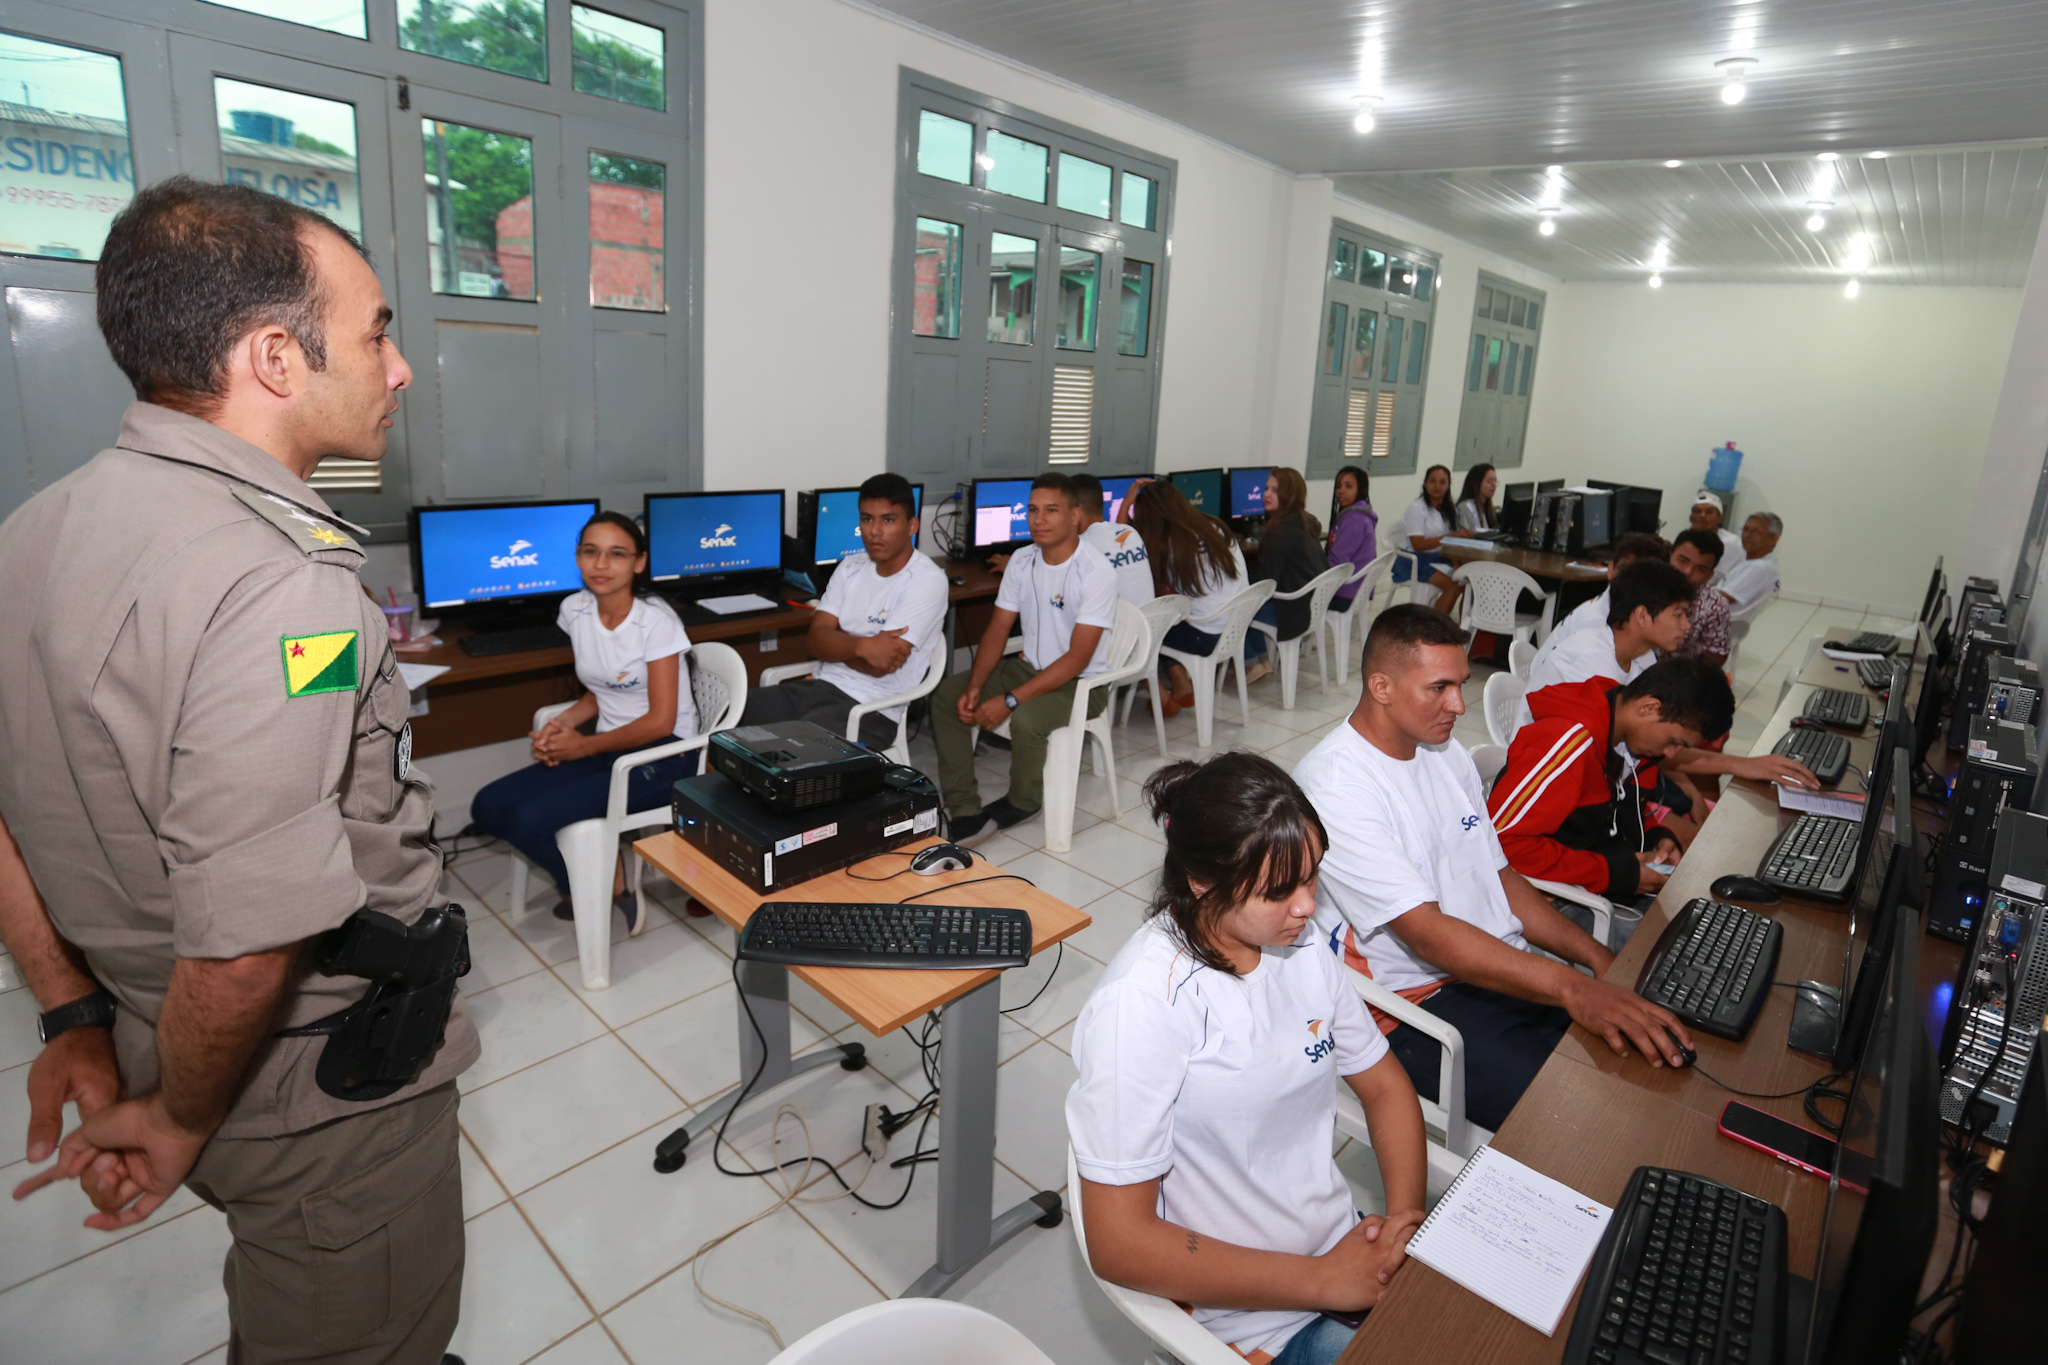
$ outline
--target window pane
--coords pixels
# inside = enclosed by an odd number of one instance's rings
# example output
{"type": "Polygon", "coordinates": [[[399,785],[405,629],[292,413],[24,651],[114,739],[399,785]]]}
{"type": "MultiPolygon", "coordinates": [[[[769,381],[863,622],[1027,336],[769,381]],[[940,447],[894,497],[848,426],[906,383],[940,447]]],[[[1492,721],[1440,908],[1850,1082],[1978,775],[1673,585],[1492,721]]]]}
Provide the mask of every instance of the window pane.
{"type": "Polygon", "coordinates": [[[1539,311],[1541,305],[1532,300],[1528,306],[1526,326],[1532,330],[1539,329],[1539,311]]]}
{"type": "Polygon", "coordinates": [[[1122,200],[1118,218],[1125,224],[1151,231],[1155,226],[1157,183],[1149,178],[1126,171],[1121,174],[1122,200]]]}
{"type": "Polygon", "coordinates": [[[1508,320],[1511,310],[1512,296],[1505,292],[1496,290],[1494,295],[1493,320],[1504,322],[1508,320]]]}
{"type": "Polygon", "coordinates": [[[1342,373],[1345,339],[1345,330],[1349,315],[1347,305],[1332,302],[1327,325],[1322,372],[1329,375],[1338,375],[1342,373]]]}
{"type": "Polygon", "coordinates": [[[1518,296],[1513,299],[1512,309],[1510,319],[1512,325],[1521,326],[1525,324],[1528,300],[1518,296]]]}
{"type": "Polygon", "coordinates": [[[431,288],[438,293],[530,300],[536,298],[534,264],[532,146],[527,138],[433,120],[422,120],[431,288]]]}
{"type": "Polygon", "coordinates": [[[347,103],[216,77],[214,88],[224,182],[250,185],[321,213],[352,232],[361,233],[355,109],[347,103]]]}
{"type": "Polygon", "coordinates": [[[1475,313],[1477,317],[1484,318],[1489,317],[1491,312],[1493,292],[1489,287],[1482,286],[1478,289],[1475,313]]]}
{"type": "Polygon", "coordinates": [[[1501,338],[1487,338],[1485,387],[1490,391],[1497,390],[1498,385],[1503,343],[1501,338]]]}
{"type": "Polygon", "coordinates": [[[398,0],[399,43],[405,49],[538,81],[548,80],[544,0],[398,0]]]}
{"type": "Polygon", "coordinates": [[[1100,254],[1093,252],[1062,246],[1055,345],[1062,348],[1089,351],[1094,350],[1100,269],[1100,254]]]}
{"type": "Polygon", "coordinates": [[[1335,278],[1346,281],[1356,281],[1359,249],[1355,243],[1339,238],[1335,250],[1332,271],[1335,278]]]}
{"type": "Polygon", "coordinates": [[[1384,289],[1386,285],[1386,269],[1387,257],[1382,253],[1362,246],[1359,284],[1378,289],[1384,289]]]}
{"type": "Polygon", "coordinates": [[[1059,159],[1057,198],[1058,207],[1104,219],[1110,219],[1112,173],[1110,167],[1062,152],[1059,159]]]}
{"type": "Polygon", "coordinates": [[[665,311],[665,166],[658,162],[594,152],[589,155],[589,220],[591,255],[590,301],[592,306],[658,312],[665,311]]]}
{"type": "Polygon", "coordinates": [[[1511,396],[1514,392],[1515,376],[1520,356],[1520,345],[1510,339],[1506,344],[1505,382],[1502,390],[1511,396]]]}
{"type": "Polygon", "coordinates": [[[1521,369],[1519,388],[1519,396],[1528,396],[1530,391],[1531,378],[1535,353],[1535,346],[1526,348],[1521,369]]]}
{"type": "Polygon", "coordinates": [[[1426,322],[1418,320],[1412,323],[1412,335],[1409,345],[1409,357],[1406,380],[1410,385],[1421,383],[1428,326],[1426,322]]]}
{"type": "Polygon", "coordinates": [[[1129,356],[1144,356],[1148,354],[1150,299],[1154,266],[1150,263],[1126,259],[1123,265],[1118,354],[1129,356]]]}
{"type": "Polygon", "coordinates": [[[997,232],[992,234],[990,252],[990,299],[986,338],[992,342],[1028,345],[1034,341],[1034,316],[1035,278],[1038,244],[1035,240],[997,232]]]}
{"type": "Polygon", "coordinates": [[[961,184],[971,183],[974,128],[972,124],[924,109],[920,114],[917,168],[921,174],[961,184]]]}
{"type": "Polygon", "coordinates": [[[10,135],[0,140],[0,253],[96,261],[114,215],[126,206],[135,190],[120,59],[107,55],[0,33],[0,93],[17,112],[6,115],[10,135]]]}
{"type": "Polygon", "coordinates": [[[1412,295],[1413,267],[1407,262],[1398,258],[1389,258],[1388,290],[1394,294],[1406,296],[1412,295]]]}
{"type": "Polygon", "coordinates": [[[963,238],[962,225],[921,217],[916,220],[913,268],[912,330],[915,335],[953,339],[959,336],[963,238]]]}
{"type": "Polygon", "coordinates": [[[1469,364],[1468,391],[1477,391],[1481,383],[1486,338],[1475,333],[1473,337],[1469,364]]]}
{"type": "Polygon", "coordinates": [[[1432,267],[1417,266],[1413,296],[1420,301],[1428,301],[1432,298],[1435,273],[1432,267]]]}
{"type": "Polygon", "coordinates": [[[308,5],[305,0],[210,0],[224,7],[321,29],[360,39],[368,38],[364,0],[322,0],[318,5],[308,5]]]}
{"type": "Polygon", "coordinates": [[[1373,372],[1373,361],[1379,315],[1376,311],[1361,309],[1357,317],[1351,371],[1351,378],[1370,382],[1373,372]]]}
{"type": "Polygon", "coordinates": [[[1045,203],[1049,153],[1045,146],[1014,137],[991,129],[987,136],[984,164],[986,189],[1039,203],[1045,203]]]}
{"type": "Polygon", "coordinates": [[[572,5],[572,73],[574,90],[652,109],[664,109],[665,32],[661,29],[580,5],[572,5]]]}
{"type": "Polygon", "coordinates": [[[1388,315],[1383,355],[1382,382],[1392,382],[1398,379],[1403,340],[1404,320],[1398,316],[1388,315]]]}

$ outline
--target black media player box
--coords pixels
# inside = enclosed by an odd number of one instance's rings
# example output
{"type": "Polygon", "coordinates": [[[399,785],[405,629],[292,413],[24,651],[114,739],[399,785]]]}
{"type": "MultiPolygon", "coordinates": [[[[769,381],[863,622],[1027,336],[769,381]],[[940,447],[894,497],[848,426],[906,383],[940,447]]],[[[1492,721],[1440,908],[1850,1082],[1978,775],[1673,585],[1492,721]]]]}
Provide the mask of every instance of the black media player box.
{"type": "Polygon", "coordinates": [[[936,786],[924,779],[901,789],[889,788],[858,798],[786,813],[773,810],[719,773],[678,780],[673,786],[673,822],[676,832],[759,893],[783,889],[932,834],[938,831],[940,800],[936,786]]]}

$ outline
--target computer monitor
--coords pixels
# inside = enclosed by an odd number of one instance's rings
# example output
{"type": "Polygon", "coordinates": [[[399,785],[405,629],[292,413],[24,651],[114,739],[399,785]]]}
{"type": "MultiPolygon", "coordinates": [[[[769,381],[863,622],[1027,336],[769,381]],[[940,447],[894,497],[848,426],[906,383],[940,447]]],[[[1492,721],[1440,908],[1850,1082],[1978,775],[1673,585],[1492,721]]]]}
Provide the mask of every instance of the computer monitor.
{"type": "Polygon", "coordinates": [[[1502,494],[1503,499],[1499,519],[1499,528],[1507,538],[1519,541],[1527,534],[1535,497],[1535,486],[1532,481],[1505,485],[1502,494]]]}
{"type": "Polygon", "coordinates": [[[1933,625],[1931,615],[1938,600],[1945,595],[1946,588],[1943,567],[1943,557],[1938,556],[1930,577],[1919,616],[1923,624],[1933,625]]]}
{"type": "Polygon", "coordinates": [[[1155,477],[1148,473],[1102,476],[1099,480],[1103,487],[1104,497],[1103,516],[1107,521],[1116,522],[1129,495],[1132,484],[1141,479],[1150,479],[1155,477]]]}
{"type": "Polygon", "coordinates": [[[1272,471],[1270,465],[1252,468],[1231,468],[1228,478],[1228,502],[1227,519],[1236,526],[1263,519],[1265,515],[1264,492],[1272,471]]]}
{"type": "Polygon", "coordinates": [[[1820,1236],[1812,1311],[1804,1355],[1791,1354],[1809,1365],[1863,1365],[1895,1358],[1911,1318],[1937,1226],[1937,1116],[1932,1050],[1916,1009],[1918,927],[1912,909],[1895,911],[1894,940],[1882,1001],[1849,1093],[1820,1236]]]}
{"type": "Polygon", "coordinates": [[[1561,491],[1565,486],[1565,482],[1562,478],[1537,482],[1535,490],[1537,495],[1549,494],[1561,491]]]}
{"type": "MultiPolygon", "coordinates": [[[[798,504],[798,539],[815,566],[834,565],[866,549],[859,533],[859,490],[857,486],[800,492],[798,504]]],[[[922,483],[912,484],[914,516],[921,516],[922,483]]]]}
{"type": "Polygon", "coordinates": [[[2007,1365],[2038,1356],[2043,1341],[2048,1341],[2048,1297],[2040,1292],[2048,1274],[2048,1144],[2048,1037],[2036,1039],[2019,1096],[2008,1143],[1992,1194],[1989,1211],[1975,1233],[1951,1359],[1959,1365],[2007,1365]]]}
{"type": "Polygon", "coordinates": [[[1212,516],[1222,517],[1226,512],[1225,495],[1225,470],[1221,468],[1174,471],[1169,476],[1169,480],[1197,510],[1212,516]]]}
{"type": "Polygon", "coordinates": [[[583,586],[576,558],[579,531],[600,509],[595,498],[412,507],[410,517],[412,567],[422,613],[456,617],[489,613],[513,613],[553,601],[583,586]]]}
{"type": "Polygon", "coordinates": [[[975,479],[972,488],[973,512],[971,549],[978,553],[1003,552],[1029,542],[1028,505],[1033,478],[1011,478],[1007,479],[975,479]]]}
{"type": "Polygon", "coordinates": [[[1618,533],[1616,529],[1617,519],[1616,495],[1598,496],[1595,490],[1582,497],[1580,504],[1580,522],[1577,549],[1590,550],[1602,548],[1610,544],[1618,533]]]}
{"type": "Polygon", "coordinates": [[[784,490],[648,494],[645,503],[650,575],[655,582],[677,582],[686,594],[700,596],[713,589],[780,580],[784,490]]]}
{"type": "Polygon", "coordinates": [[[1918,833],[1912,822],[1912,770],[1905,752],[1894,753],[1889,782],[1878,818],[1874,846],[1866,860],[1857,895],[1850,903],[1850,935],[1844,951],[1839,1028],[1831,1064],[1839,1071],[1853,1067],[1862,1054],[1878,1012],[1902,906],[1916,912],[1925,907],[1926,873],[1918,833]]]}

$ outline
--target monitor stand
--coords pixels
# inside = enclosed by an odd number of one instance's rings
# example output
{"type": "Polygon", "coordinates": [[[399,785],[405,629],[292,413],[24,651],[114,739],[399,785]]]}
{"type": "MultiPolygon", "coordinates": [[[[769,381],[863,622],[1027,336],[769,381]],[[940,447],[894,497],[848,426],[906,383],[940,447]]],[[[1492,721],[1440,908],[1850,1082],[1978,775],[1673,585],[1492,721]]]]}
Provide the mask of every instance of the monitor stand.
{"type": "Polygon", "coordinates": [[[1832,1059],[1839,1035],[1842,1005],[1839,988],[1811,980],[1797,982],[1793,1014],[1788,1031],[1787,1046],[1794,1050],[1825,1059],[1832,1059]]]}

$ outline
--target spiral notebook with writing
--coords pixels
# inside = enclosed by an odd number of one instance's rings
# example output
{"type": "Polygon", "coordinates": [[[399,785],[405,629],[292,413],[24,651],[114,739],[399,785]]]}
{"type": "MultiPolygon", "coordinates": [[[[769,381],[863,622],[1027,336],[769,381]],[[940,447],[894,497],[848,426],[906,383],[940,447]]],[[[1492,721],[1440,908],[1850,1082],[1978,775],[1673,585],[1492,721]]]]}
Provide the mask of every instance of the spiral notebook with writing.
{"type": "Polygon", "coordinates": [[[1488,1146],[1472,1156],[1408,1245],[1408,1254],[1548,1336],[1553,1335],[1611,1217],[1612,1209],[1488,1146]]]}

